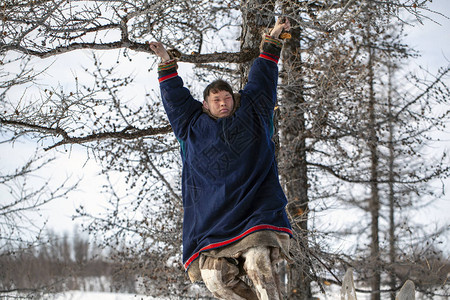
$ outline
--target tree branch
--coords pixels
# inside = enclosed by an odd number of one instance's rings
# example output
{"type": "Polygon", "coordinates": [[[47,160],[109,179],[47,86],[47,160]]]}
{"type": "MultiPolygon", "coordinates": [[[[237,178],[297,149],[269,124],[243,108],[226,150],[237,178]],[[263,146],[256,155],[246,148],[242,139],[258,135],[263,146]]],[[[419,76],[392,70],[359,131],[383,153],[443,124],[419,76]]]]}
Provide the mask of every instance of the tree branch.
{"type": "Polygon", "coordinates": [[[44,149],[47,151],[65,144],[79,144],[108,139],[121,139],[130,140],[142,137],[169,133],[173,130],[170,125],[156,128],[151,127],[144,129],[140,129],[130,126],[127,127],[121,131],[115,132],[105,132],[95,133],[82,137],[72,137],[64,130],[58,127],[53,128],[12,120],[6,120],[0,117],[0,124],[10,125],[14,126],[27,128],[43,132],[49,133],[55,136],[63,136],[62,140],[44,149]]]}
{"type": "Polygon", "coordinates": [[[121,139],[130,140],[135,139],[141,137],[157,135],[171,133],[172,129],[170,125],[167,126],[156,128],[137,129],[133,127],[126,127],[123,131],[117,132],[111,132],[93,133],[87,136],[83,137],[67,137],[55,144],[51,146],[43,149],[47,151],[62,145],[69,144],[80,144],[90,142],[103,140],[108,139],[121,139]],[[130,130],[134,130],[130,132],[130,130]]]}
{"type": "MultiPolygon", "coordinates": [[[[100,50],[109,50],[125,48],[140,52],[146,52],[151,54],[155,54],[150,49],[147,43],[140,43],[124,40],[126,41],[119,41],[108,43],[80,43],[76,42],[63,46],[56,47],[53,49],[45,50],[41,51],[29,49],[16,44],[7,44],[0,42],[0,46],[1,52],[12,51],[16,51],[21,53],[38,57],[43,59],[77,50],[85,49],[100,50]]],[[[217,62],[240,63],[244,63],[256,58],[260,51],[243,51],[241,52],[236,52],[232,53],[228,52],[219,52],[204,54],[200,54],[194,53],[190,55],[188,54],[183,54],[179,59],[180,62],[195,63],[210,63],[217,62]]]]}

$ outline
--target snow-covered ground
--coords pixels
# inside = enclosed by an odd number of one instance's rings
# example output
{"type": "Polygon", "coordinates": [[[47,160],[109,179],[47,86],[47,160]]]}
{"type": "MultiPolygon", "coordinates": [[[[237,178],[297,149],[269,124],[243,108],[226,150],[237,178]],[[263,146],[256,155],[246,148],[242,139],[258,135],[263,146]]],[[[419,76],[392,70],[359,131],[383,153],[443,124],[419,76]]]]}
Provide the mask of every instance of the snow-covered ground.
{"type": "MultiPolygon", "coordinates": [[[[135,294],[108,293],[104,292],[89,292],[73,291],[69,291],[69,292],[57,294],[52,296],[44,297],[45,300],[164,300],[175,299],[173,298],[156,298],[143,295],[135,294]]],[[[341,299],[339,293],[331,294],[321,296],[315,299],[328,300],[336,300],[341,299]]],[[[366,299],[364,298],[357,298],[360,299],[366,299]]]]}
{"type": "Polygon", "coordinates": [[[60,293],[52,296],[44,297],[44,299],[49,300],[109,300],[165,300],[169,298],[156,298],[143,295],[135,294],[114,293],[100,292],[92,292],[72,291],[68,291],[70,292],[60,293]]]}
{"type": "MultiPolygon", "coordinates": [[[[165,300],[184,299],[180,297],[175,298],[173,297],[152,297],[140,294],[113,293],[103,292],[70,291],[56,294],[46,295],[39,299],[48,300],[165,300]]],[[[321,294],[315,295],[314,299],[323,300],[341,300],[340,287],[332,287],[325,295],[321,294]]],[[[366,300],[370,299],[370,295],[366,294],[357,293],[357,300],[366,300]]],[[[1,295],[0,300],[4,300],[15,299],[17,295],[12,295],[10,299],[7,295],[4,299],[1,295]]],[[[433,299],[440,300],[450,299],[446,296],[433,298],[433,299]]],[[[416,295],[416,299],[423,299],[420,295],[416,295]]],[[[193,299],[191,296],[189,299],[193,299]]],[[[204,299],[203,297],[198,299],[204,299]]]]}

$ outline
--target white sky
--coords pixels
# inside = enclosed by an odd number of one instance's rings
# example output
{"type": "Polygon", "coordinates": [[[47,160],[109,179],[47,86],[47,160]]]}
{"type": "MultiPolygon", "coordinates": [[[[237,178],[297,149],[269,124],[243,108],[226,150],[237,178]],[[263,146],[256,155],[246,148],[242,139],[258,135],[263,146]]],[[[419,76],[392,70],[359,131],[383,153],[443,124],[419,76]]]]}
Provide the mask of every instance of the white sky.
{"type": "MultiPolygon", "coordinates": [[[[74,209],[81,204],[92,209],[102,205],[103,200],[99,193],[102,183],[100,177],[94,175],[101,170],[93,161],[89,161],[85,164],[86,160],[85,151],[82,147],[75,146],[71,149],[70,154],[53,152],[59,159],[53,168],[41,176],[51,175],[56,182],[67,176],[71,176],[75,179],[82,178],[81,186],[83,189],[73,193],[69,199],[64,202],[56,201],[45,207],[42,212],[43,216],[48,219],[48,226],[58,232],[66,231],[71,232],[75,224],[71,219],[74,209]]],[[[424,67],[434,74],[440,66],[446,66],[450,64],[450,20],[440,15],[430,15],[437,23],[425,19],[423,26],[418,24],[408,32],[407,44],[420,52],[421,56],[412,67],[419,65],[424,67]]],[[[156,86],[157,78],[156,70],[147,73],[150,62],[147,54],[136,54],[131,62],[124,67],[136,72],[136,93],[135,97],[137,101],[146,90],[156,86]]],[[[58,57],[48,73],[56,79],[60,80],[62,85],[69,84],[73,81],[73,71],[83,64],[84,59],[89,60],[85,53],[79,52],[74,52],[58,57]]],[[[27,158],[34,150],[36,145],[32,143],[16,143],[12,149],[10,145],[0,144],[0,154],[2,158],[0,167],[2,171],[27,158]],[[14,152],[14,159],[4,159],[8,157],[14,152]]],[[[417,217],[424,220],[436,219],[448,220],[447,213],[450,209],[450,182],[446,185],[447,197],[426,211],[422,211],[417,217]]],[[[445,15],[450,16],[450,0],[434,0],[429,9],[438,11],[445,15]]],[[[450,136],[442,144],[446,149],[450,148],[450,136]]],[[[36,222],[41,222],[43,218],[37,217],[36,222]]],[[[110,58],[105,53],[105,62],[110,58]]],[[[182,75],[187,70],[182,68],[182,75]]]]}
{"type": "Polygon", "coordinates": [[[417,50],[421,53],[421,57],[417,60],[417,64],[430,69],[428,70],[435,72],[439,66],[448,66],[450,62],[450,1],[446,0],[433,0],[433,2],[428,5],[430,10],[438,12],[449,17],[445,17],[439,14],[427,13],[434,22],[430,20],[424,20],[423,25],[416,23],[413,28],[410,28],[406,41],[411,47],[417,50]]]}
{"type": "MultiPolygon", "coordinates": [[[[425,74],[425,72],[417,68],[420,66],[435,75],[439,67],[450,67],[450,1],[446,0],[434,0],[429,6],[431,10],[439,12],[449,17],[433,14],[429,14],[435,22],[429,20],[425,20],[423,25],[419,24],[415,25],[408,33],[406,41],[411,47],[420,52],[421,56],[412,63],[412,67],[417,69],[418,74],[425,74]]],[[[450,211],[450,180],[447,178],[445,187],[446,195],[441,201],[435,203],[428,208],[418,212],[416,217],[424,222],[438,220],[442,223],[450,220],[448,212],[450,211]]],[[[446,136],[440,135],[441,140],[440,147],[444,149],[450,154],[450,132],[446,136]]],[[[448,235],[445,242],[450,250],[450,241],[448,235]]],[[[447,76],[447,86],[450,86],[450,81],[447,76]]],[[[448,105],[443,109],[449,109],[448,105]]]]}

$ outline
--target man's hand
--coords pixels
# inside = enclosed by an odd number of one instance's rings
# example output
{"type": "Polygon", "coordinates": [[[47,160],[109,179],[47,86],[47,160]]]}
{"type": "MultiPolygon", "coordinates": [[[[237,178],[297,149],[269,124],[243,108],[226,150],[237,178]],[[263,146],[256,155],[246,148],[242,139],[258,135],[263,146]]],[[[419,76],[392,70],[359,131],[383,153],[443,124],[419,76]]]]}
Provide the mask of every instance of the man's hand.
{"type": "Polygon", "coordinates": [[[150,49],[159,57],[160,57],[162,62],[164,62],[170,60],[170,57],[167,51],[163,45],[159,42],[150,42],[149,45],[150,49]]]}
{"type": "Polygon", "coordinates": [[[278,39],[283,30],[285,31],[289,31],[290,29],[290,23],[288,19],[280,17],[281,18],[278,18],[275,25],[270,34],[271,37],[278,39]]]}

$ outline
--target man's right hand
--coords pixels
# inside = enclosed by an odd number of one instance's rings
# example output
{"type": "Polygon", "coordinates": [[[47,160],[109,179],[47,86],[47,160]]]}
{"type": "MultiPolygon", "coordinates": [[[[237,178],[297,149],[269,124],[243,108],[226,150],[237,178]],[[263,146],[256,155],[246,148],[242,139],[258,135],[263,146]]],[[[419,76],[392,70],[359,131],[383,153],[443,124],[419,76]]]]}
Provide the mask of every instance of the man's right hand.
{"type": "Polygon", "coordinates": [[[160,57],[162,62],[164,62],[170,60],[170,57],[167,51],[163,45],[159,42],[150,42],[149,45],[150,49],[159,57],[160,57]]]}

